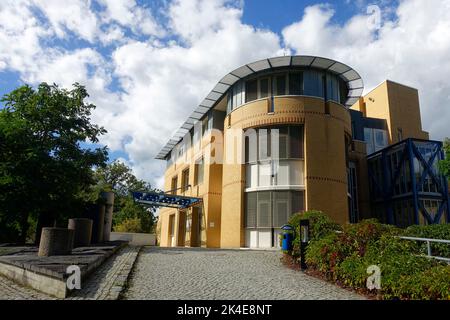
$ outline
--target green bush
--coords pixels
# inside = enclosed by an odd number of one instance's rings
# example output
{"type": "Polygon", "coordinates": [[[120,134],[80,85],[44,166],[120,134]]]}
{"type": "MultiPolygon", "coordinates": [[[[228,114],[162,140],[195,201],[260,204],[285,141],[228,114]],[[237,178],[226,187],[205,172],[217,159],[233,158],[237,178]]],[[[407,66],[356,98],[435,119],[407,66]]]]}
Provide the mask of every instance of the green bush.
{"type": "Polygon", "coordinates": [[[401,284],[398,290],[399,294],[402,298],[426,300],[438,300],[436,299],[450,300],[450,265],[437,265],[423,272],[417,273],[405,279],[401,284]]]}
{"type": "Polygon", "coordinates": [[[320,211],[312,210],[294,214],[289,218],[288,224],[294,227],[295,233],[293,244],[293,249],[291,254],[295,256],[299,255],[300,247],[300,220],[307,219],[309,220],[310,240],[314,241],[322,238],[329,234],[341,229],[339,225],[331,220],[328,216],[320,211]]]}
{"type": "MultiPolygon", "coordinates": [[[[405,231],[403,235],[407,236],[416,237],[438,239],[443,239],[450,240],[450,224],[434,224],[432,225],[415,225],[408,227],[405,231]]],[[[434,255],[450,258],[450,244],[440,243],[431,243],[431,248],[433,256],[434,255]]],[[[424,242],[419,242],[421,253],[427,254],[427,244],[424,242]]]]}
{"type": "Polygon", "coordinates": [[[336,279],[338,279],[345,285],[350,287],[359,288],[366,288],[366,281],[368,276],[367,271],[367,267],[372,264],[366,259],[356,254],[352,254],[352,255],[344,259],[341,264],[336,267],[336,279]]]}
{"type": "Polygon", "coordinates": [[[119,224],[114,227],[114,231],[119,232],[127,232],[138,233],[142,233],[144,232],[142,228],[141,221],[139,218],[131,218],[123,221],[119,224]]]}
{"type": "MultiPolygon", "coordinates": [[[[296,229],[298,237],[299,220],[306,218],[310,219],[311,240],[306,252],[306,261],[309,268],[317,270],[328,279],[333,280],[357,289],[366,289],[367,269],[370,265],[376,265],[380,267],[381,273],[381,288],[380,292],[382,299],[450,299],[450,266],[433,259],[417,256],[423,253],[423,244],[398,238],[399,235],[447,239],[450,238],[450,225],[414,226],[404,230],[391,226],[382,224],[374,219],[364,220],[356,224],[350,224],[340,228],[321,212],[313,211],[295,215],[289,221],[296,229]]],[[[444,256],[448,253],[448,246],[434,245],[432,253],[444,256]]]]}
{"type": "Polygon", "coordinates": [[[328,278],[332,278],[334,274],[335,267],[340,261],[345,254],[342,246],[340,246],[339,239],[339,235],[336,233],[330,233],[319,240],[311,241],[307,248],[306,253],[306,262],[308,266],[318,270],[324,274],[328,278]]]}

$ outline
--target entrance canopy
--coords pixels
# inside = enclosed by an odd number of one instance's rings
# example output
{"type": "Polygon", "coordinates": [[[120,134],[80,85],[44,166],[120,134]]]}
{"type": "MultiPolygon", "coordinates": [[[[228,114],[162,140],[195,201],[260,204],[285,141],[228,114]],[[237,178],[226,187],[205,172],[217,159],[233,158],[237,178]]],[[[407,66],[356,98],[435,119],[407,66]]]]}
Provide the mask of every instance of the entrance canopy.
{"type": "Polygon", "coordinates": [[[169,207],[173,208],[184,209],[198,204],[202,202],[201,198],[192,197],[176,195],[167,193],[159,192],[131,192],[135,202],[145,205],[149,206],[164,207],[169,207]]]}

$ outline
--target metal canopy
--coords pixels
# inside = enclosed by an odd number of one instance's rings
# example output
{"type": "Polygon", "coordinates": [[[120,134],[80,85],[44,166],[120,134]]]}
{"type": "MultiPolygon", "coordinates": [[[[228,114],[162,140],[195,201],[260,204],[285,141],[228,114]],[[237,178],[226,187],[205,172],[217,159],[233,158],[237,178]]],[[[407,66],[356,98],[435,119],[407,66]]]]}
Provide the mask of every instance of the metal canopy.
{"type": "Polygon", "coordinates": [[[132,194],[134,201],[140,204],[149,206],[164,207],[169,207],[173,208],[184,209],[201,203],[202,199],[200,198],[183,196],[170,194],[166,193],[150,192],[132,192],[132,194]]]}
{"type": "Polygon", "coordinates": [[[238,68],[223,77],[189,117],[176,132],[172,139],[176,140],[176,144],[166,144],[157,155],[155,159],[164,160],[167,155],[186,133],[186,128],[192,128],[193,121],[200,120],[220,100],[230,87],[240,80],[253,75],[259,72],[267,71],[278,68],[293,67],[302,67],[320,69],[335,74],[345,82],[349,91],[344,105],[348,108],[357,102],[363,91],[364,86],[360,75],[350,67],[340,62],[330,59],[321,57],[300,55],[298,56],[284,56],[265,59],[249,63],[238,68]]]}

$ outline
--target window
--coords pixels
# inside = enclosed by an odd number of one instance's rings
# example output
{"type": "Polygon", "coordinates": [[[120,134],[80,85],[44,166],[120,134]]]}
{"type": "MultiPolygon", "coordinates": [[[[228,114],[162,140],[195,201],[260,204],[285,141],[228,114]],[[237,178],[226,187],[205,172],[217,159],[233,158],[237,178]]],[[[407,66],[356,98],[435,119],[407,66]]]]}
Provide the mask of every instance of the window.
{"type": "Polygon", "coordinates": [[[339,82],[337,77],[332,75],[327,75],[326,78],[326,86],[327,100],[332,100],[338,102],[339,102],[339,96],[340,98],[339,89],[339,82]]]}
{"type": "Polygon", "coordinates": [[[194,184],[197,185],[203,183],[204,171],[204,160],[202,156],[200,159],[196,161],[195,168],[195,179],[194,184]]]}
{"type": "Polygon", "coordinates": [[[246,94],[245,95],[245,102],[249,102],[257,99],[258,95],[257,93],[257,89],[258,85],[257,84],[257,80],[255,79],[256,80],[251,80],[246,82],[245,89],[246,94]]]}
{"type": "Polygon", "coordinates": [[[324,92],[322,74],[321,72],[313,70],[308,70],[303,73],[304,81],[304,94],[310,96],[320,97],[324,97],[324,92]]]}
{"type": "Polygon", "coordinates": [[[245,154],[246,162],[253,162],[258,160],[262,160],[275,157],[280,159],[303,158],[304,154],[303,135],[303,126],[282,126],[280,127],[266,127],[255,129],[250,129],[256,131],[249,131],[245,138],[245,154]],[[256,132],[256,138],[254,135],[252,132],[256,132]]]}
{"type": "Polygon", "coordinates": [[[259,90],[259,98],[264,98],[269,96],[269,78],[262,78],[264,79],[260,79],[259,82],[260,89],[259,90]]]}
{"type": "Polygon", "coordinates": [[[282,127],[276,127],[260,128],[254,131],[249,131],[248,135],[245,140],[246,180],[246,188],[252,188],[276,186],[304,186],[303,165],[303,134],[303,126],[284,126],[282,127]],[[256,131],[256,137],[250,137],[251,133],[256,131]]]}
{"type": "Polygon", "coordinates": [[[172,178],[171,185],[171,192],[172,194],[176,194],[177,193],[178,183],[178,176],[176,176],[172,178]]]}
{"type": "Polygon", "coordinates": [[[249,193],[245,193],[245,199],[246,215],[245,224],[247,228],[254,228],[256,227],[256,223],[257,217],[256,219],[257,209],[257,194],[256,192],[253,192],[249,193]]]}
{"type": "Polygon", "coordinates": [[[267,191],[249,192],[245,193],[245,228],[279,228],[288,222],[289,216],[304,210],[304,191],[297,191],[287,190],[285,191],[267,191]]]}
{"type": "Polygon", "coordinates": [[[286,93],[286,75],[284,74],[282,75],[278,75],[273,77],[273,95],[278,96],[287,94],[286,93]]]}
{"type": "Polygon", "coordinates": [[[292,73],[290,74],[289,75],[289,94],[292,95],[302,95],[303,93],[302,73],[292,73]]]}
{"type": "Polygon", "coordinates": [[[202,135],[206,135],[205,134],[208,130],[208,117],[206,114],[202,120],[202,135]]]}
{"type": "Polygon", "coordinates": [[[182,182],[181,189],[182,187],[182,192],[186,192],[188,190],[189,186],[189,169],[185,169],[182,173],[182,179],[181,184],[182,182]]]}
{"type": "Polygon", "coordinates": [[[366,148],[367,154],[370,154],[378,151],[384,148],[388,145],[387,133],[386,130],[370,128],[364,128],[364,140],[366,143],[366,148]]]}

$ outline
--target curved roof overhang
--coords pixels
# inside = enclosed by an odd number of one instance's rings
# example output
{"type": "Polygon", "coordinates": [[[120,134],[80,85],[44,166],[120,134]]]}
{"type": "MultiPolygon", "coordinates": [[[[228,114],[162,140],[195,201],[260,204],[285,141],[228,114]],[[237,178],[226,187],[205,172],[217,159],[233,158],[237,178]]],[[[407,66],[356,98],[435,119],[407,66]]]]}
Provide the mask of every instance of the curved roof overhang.
{"type": "Polygon", "coordinates": [[[335,74],[346,83],[348,90],[347,98],[344,105],[349,108],[358,100],[364,90],[363,81],[358,73],[353,69],[347,65],[331,59],[314,56],[297,55],[299,56],[286,56],[269,58],[246,64],[234,70],[223,77],[210,92],[161,150],[155,158],[163,160],[172,149],[178,144],[194,125],[195,122],[200,120],[221,99],[231,86],[240,80],[261,72],[269,71],[273,69],[291,67],[315,68],[335,74]]]}

